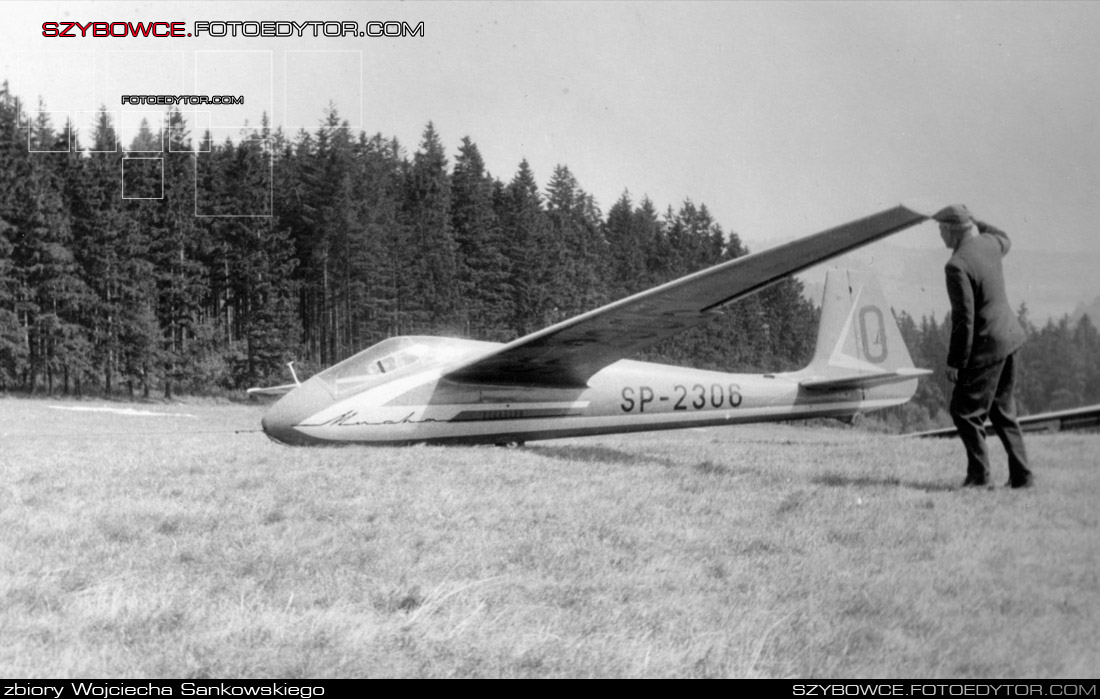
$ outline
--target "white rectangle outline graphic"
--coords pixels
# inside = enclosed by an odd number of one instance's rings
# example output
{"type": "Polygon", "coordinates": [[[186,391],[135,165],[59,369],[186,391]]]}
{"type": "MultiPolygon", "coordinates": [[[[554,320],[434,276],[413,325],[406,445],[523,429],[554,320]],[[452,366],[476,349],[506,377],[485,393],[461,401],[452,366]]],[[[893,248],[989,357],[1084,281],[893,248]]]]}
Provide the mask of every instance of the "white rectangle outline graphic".
{"type": "MultiPolygon", "coordinates": [[[[167,133],[166,120],[167,112],[162,112],[154,110],[135,110],[122,112],[120,119],[117,135],[121,143],[123,138],[121,121],[124,115],[133,114],[155,114],[160,121],[160,125],[158,129],[160,136],[160,144],[158,149],[154,150],[137,150],[128,148],[123,143],[122,148],[123,153],[161,153],[165,152],[164,144],[167,133]]],[[[150,124],[151,128],[154,125],[150,124]]]]}
{"type": "Polygon", "coordinates": [[[37,115],[44,114],[65,114],[66,150],[60,150],[33,149],[31,146],[31,132],[33,121],[30,117],[31,112],[28,112],[27,131],[27,145],[28,153],[66,153],[71,152],[71,121],[69,118],[69,112],[65,111],[35,110],[33,113],[37,115]]]}
{"type": "Polygon", "coordinates": [[[303,125],[293,125],[289,124],[287,108],[288,91],[287,86],[287,55],[293,53],[357,53],[359,58],[358,104],[359,108],[358,125],[350,127],[359,130],[363,130],[363,102],[364,98],[363,81],[363,50],[288,50],[284,52],[283,88],[284,94],[283,115],[283,129],[288,132],[300,129],[308,131],[310,127],[303,125]]]}
{"type": "MultiPolygon", "coordinates": [[[[56,56],[73,55],[81,56],[85,60],[90,57],[92,65],[92,95],[90,108],[95,109],[97,89],[95,84],[98,67],[99,56],[95,50],[61,50],[57,51],[37,50],[18,50],[9,52],[0,52],[0,54],[20,59],[42,55],[56,56]]],[[[79,64],[80,60],[75,59],[71,62],[66,60],[66,64],[75,62],[79,64]]],[[[10,80],[14,76],[4,76],[10,80]]],[[[84,110],[66,110],[70,111],[86,111],[84,110]]],[[[38,111],[52,111],[50,110],[34,110],[38,111]]]]}
{"type": "Polygon", "coordinates": [[[154,50],[140,49],[130,50],[108,49],[106,63],[104,89],[107,99],[110,99],[110,60],[112,54],[117,54],[131,56],[142,53],[171,54],[178,54],[180,63],[180,83],[178,89],[178,94],[184,94],[185,72],[185,54],[183,50],[154,50]]]}
{"type": "MultiPolygon", "coordinates": [[[[274,154],[270,146],[271,137],[266,138],[255,138],[250,140],[265,142],[269,169],[269,182],[268,203],[269,213],[265,214],[198,214],[198,153],[193,154],[196,159],[194,170],[194,216],[198,218],[271,218],[273,214],[273,158],[274,154]]],[[[221,128],[234,128],[232,127],[217,127],[221,128]]]]}
{"type": "MultiPolygon", "coordinates": [[[[95,109],[95,78],[98,68],[98,56],[95,51],[33,51],[27,50],[8,52],[4,54],[13,58],[22,60],[26,57],[33,57],[39,54],[47,54],[53,56],[69,54],[92,58],[92,109],[95,109]]],[[[69,136],[69,151],[30,150],[30,114],[34,112],[44,112],[54,114],[64,113],[69,114],[67,110],[28,110],[27,117],[28,138],[27,142],[28,152],[41,153],[72,152],[71,132],[69,136]]],[[[16,137],[19,129],[23,129],[24,125],[18,122],[22,117],[23,108],[17,112],[16,137]]],[[[20,106],[26,108],[24,101],[12,94],[20,106]]],[[[86,111],[84,110],[70,110],[74,111],[86,111]]]]}
{"type": "MultiPolygon", "coordinates": [[[[235,50],[227,49],[223,50],[219,49],[194,50],[194,70],[193,74],[194,86],[194,92],[199,93],[199,83],[198,58],[200,53],[264,53],[268,54],[269,60],[269,79],[270,83],[269,87],[270,101],[267,112],[269,120],[274,120],[274,50],[250,49],[245,49],[235,50]]],[[[228,126],[216,125],[212,123],[210,128],[244,128],[244,124],[237,124],[228,126]]]]}
{"type": "Polygon", "coordinates": [[[145,157],[141,157],[131,158],[125,157],[121,159],[121,178],[120,187],[123,200],[164,200],[164,157],[155,158],[145,157]],[[126,197],[124,180],[125,164],[128,160],[155,160],[160,161],[161,180],[160,187],[160,197],[126,197]]]}
{"type": "MultiPolygon", "coordinates": [[[[194,148],[186,149],[177,151],[172,148],[172,142],[170,137],[168,140],[169,153],[209,153],[210,151],[195,150],[194,148]]],[[[185,116],[189,114],[195,115],[195,122],[197,122],[197,114],[211,114],[210,110],[180,110],[181,115],[185,116]]],[[[195,132],[193,131],[192,135],[193,139],[193,143],[201,143],[201,139],[194,138],[195,132]]],[[[197,129],[197,123],[190,124],[193,129],[197,129]]],[[[166,127],[166,135],[170,129],[170,123],[166,127]]],[[[210,131],[213,127],[208,124],[206,129],[210,131]]]]}
{"type": "MultiPolygon", "coordinates": [[[[112,54],[131,56],[142,53],[159,54],[179,54],[179,83],[178,93],[183,95],[185,79],[185,54],[183,50],[160,50],[140,49],[130,50],[108,49],[106,53],[107,57],[106,62],[104,90],[108,99],[110,98],[110,67],[112,54]]],[[[166,135],[166,118],[161,114],[162,127],[160,131],[161,135],[161,148],[157,151],[133,151],[124,146],[121,119],[121,114],[117,126],[116,134],[121,148],[124,153],[137,152],[164,152],[164,139],[166,135]]],[[[149,111],[147,110],[134,110],[138,111],[149,111]]]]}
{"type": "MultiPolygon", "coordinates": [[[[89,153],[118,153],[121,145],[121,140],[119,128],[121,125],[121,117],[119,111],[106,111],[108,118],[113,120],[115,127],[114,131],[115,137],[115,143],[113,150],[97,150],[89,147],[83,150],[89,153]]],[[[100,113],[100,110],[78,110],[73,114],[84,114],[89,113],[97,115],[100,113]]]]}

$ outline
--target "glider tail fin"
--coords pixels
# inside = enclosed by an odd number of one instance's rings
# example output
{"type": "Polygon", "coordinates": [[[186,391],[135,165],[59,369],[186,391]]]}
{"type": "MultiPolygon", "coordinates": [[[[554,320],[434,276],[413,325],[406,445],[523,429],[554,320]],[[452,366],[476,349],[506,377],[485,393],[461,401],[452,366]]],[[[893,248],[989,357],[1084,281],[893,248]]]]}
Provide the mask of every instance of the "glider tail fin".
{"type": "Polygon", "coordinates": [[[827,274],[819,328],[814,357],[799,384],[809,390],[873,389],[876,395],[868,397],[908,400],[916,390],[916,378],[932,372],[915,368],[891,309],[877,279],[871,273],[831,268],[827,274]]]}

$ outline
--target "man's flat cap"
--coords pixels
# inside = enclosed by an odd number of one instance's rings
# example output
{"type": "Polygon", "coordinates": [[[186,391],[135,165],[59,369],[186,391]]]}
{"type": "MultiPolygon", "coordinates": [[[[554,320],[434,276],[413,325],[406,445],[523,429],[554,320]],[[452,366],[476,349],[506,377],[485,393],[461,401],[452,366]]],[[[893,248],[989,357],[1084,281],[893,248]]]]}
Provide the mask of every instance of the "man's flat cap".
{"type": "Polygon", "coordinates": [[[956,225],[967,224],[971,222],[972,218],[966,206],[961,204],[947,206],[933,215],[933,219],[941,223],[956,225]]]}

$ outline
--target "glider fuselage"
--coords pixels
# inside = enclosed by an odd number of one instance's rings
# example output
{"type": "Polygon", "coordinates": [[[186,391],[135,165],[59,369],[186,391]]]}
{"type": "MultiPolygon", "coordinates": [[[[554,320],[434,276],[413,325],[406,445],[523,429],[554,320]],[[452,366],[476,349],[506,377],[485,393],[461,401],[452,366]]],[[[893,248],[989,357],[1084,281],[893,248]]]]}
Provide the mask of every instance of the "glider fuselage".
{"type": "Polygon", "coordinates": [[[286,393],[263,419],[263,430],[275,440],[290,444],[347,443],[385,444],[430,443],[508,443],[563,437],[850,414],[907,402],[916,389],[916,377],[929,372],[914,368],[888,304],[873,275],[840,269],[827,272],[814,358],[799,372],[757,375],[733,374],[641,362],[628,359],[657,343],[715,319],[731,302],[762,290],[792,274],[927,220],[927,216],[899,206],[761,252],[729,260],[532,332],[506,344],[438,337],[399,337],[387,339],[323,371],[302,384],[255,390],[260,394],[286,393]]]}
{"type": "MultiPolygon", "coordinates": [[[[906,402],[915,388],[916,380],[888,386],[824,391],[808,390],[798,384],[805,372],[770,374],[732,374],[621,359],[593,376],[586,387],[557,387],[463,383],[444,378],[447,364],[403,369],[380,375],[343,397],[332,377],[323,372],[284,397],[264,419],[264,430],[275,440],[289,444],[352,443],[368,444],[449,443],[513,443],[541,439],[830,416],[844,416],[906,402]]],[[[447,343],[450,350],[466,346],[476,351],[492,344],[459,339],[415,338],[447,343]]]]}

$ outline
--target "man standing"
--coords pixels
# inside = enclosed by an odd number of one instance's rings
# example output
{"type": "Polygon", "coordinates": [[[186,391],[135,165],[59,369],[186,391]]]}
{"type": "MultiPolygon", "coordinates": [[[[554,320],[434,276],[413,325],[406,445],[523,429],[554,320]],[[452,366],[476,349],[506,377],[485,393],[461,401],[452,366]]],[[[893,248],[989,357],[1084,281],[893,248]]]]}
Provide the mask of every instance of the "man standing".
{"type": "Polygon", "coordinates": [[[1010,240],[1004,232],[973,218],[964,205],[951,205],[932,216],[940,225],[941,238],[953,253],[945,268],[947,289],[952,309],[952,325],[946,375],[955,385],[950,405],[950,413],[967,452],[967,475],[963,485],[985,487],[989,479],[989,464],[984,425],[987,415],[1008,454],[1009,485],[1014,488],[1029,488],[1034,480],[1028,466],[1013,394],[1015,379],[1015,352],[1024,342],[1025,334],[1007,300],[1001,259],[1010,249],[1010,240]]]}

